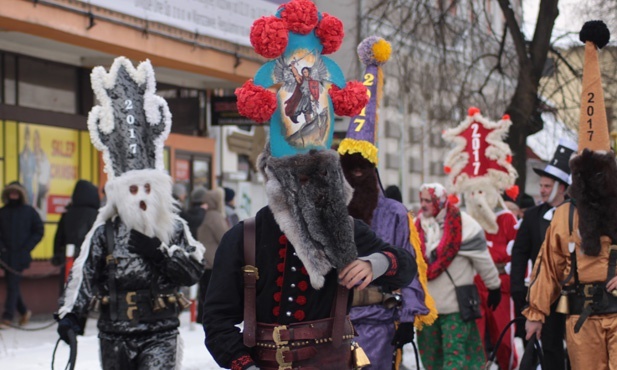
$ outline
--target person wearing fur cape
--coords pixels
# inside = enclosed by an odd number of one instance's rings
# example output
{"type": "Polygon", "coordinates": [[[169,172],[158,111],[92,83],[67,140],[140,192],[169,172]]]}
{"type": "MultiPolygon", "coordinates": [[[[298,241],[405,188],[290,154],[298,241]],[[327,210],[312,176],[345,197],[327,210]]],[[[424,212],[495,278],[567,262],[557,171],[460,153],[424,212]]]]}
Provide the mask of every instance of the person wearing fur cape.
{"type": "Polygon", "coordinates": [[[155,94],[154,71],[149,61],[143,62],[135,69],[127,58],[120,57],[115,59],[108,74],[103,67],[95,67],[91,76],[93,89],[100,104],[91,109],[87,124],[94,146],[102,152],[108,178],[105,188],[108,202],[99,212],[94,224],[86,236],[73,267],[57,314],[59,336],[68,343],[71,333],[83,334],[85,321],[89,311],[100,311],[98,323],[102,369],[180,369],[181,352],[178,343],[179,311],[189,302],[180,294],[179,287],[194,285],[203,272],[204,247],[192,237],[187,225],[178,215],[172,195],[172,179],[164,170],[163,144],[171,128],[171,116],[165,100],[155,94]]]}
{"type": "Polygon", "coordinates": [[[361,290],[372,282],[394,290],[407,285],[416,274],[416,263],[408,252],[385,243],[363,222],[350,217],[346,208],[353,191],[343,176],[338,153],[330,149],[333,131],[333,111],[355,116],[366,105],[367,91],[359,82],[346,83],[335,62],[320,54],[336,50],[342,40],[331,38],[342,33],[342,23],[334,17],[319,12],[310,0],[294,0],[281,6],[275,16],[258,19],[251,28],[251,40],[257,52],[262,51],[261,42],[266,39],[269,51],[275,46],[271,39],[283,33],[267,34],[282,27],[287,30],[276,60],[266,63],[254,78],[237,91],[239,111],[259,122],[270,119],[270,141],[258,159],[257,167],[264,177],[268,205],[257,212],[256,218],[242,221],[225,234],[217,251],[210,284],[205,298],[203,322],[206,338],[206,347],[222,368],[275,370],[282,369],[352,369],[362,365],[352,360],[352,348],[357,360],[361,360],[361,349],[353,341],[354,331],[348,316],[350,300],[349,290],[355,286],[361,290]],[[298,116],[297,124],[285,112],[285,103],[295,89],[296,79],[283,67],[293,62],[301,69],[307,67],[318,74],[311,78],[320,84],[313,89],[320,94],[316,121],[303,121],[305,116],[298,116]],[[276,95],[265,89],[278,81],[283,84],[276,95]],[[274,103],[273,110],[267,109],[269,100],[274,103]],[[236,326],[244,321],[243,332],[236,326]]]}
{"type": "Polygon", "coordinates": [[[617,166],[614,153],[611,149],[604,102],[597,48],[601,48],[609,42],[610,34],[605,24],[599,20],[585,23],[580,33],[580,40],[585,43],[585,56],[583,72],[578,152],[570,161],[572,180],[570,188],[571,201],[563,204],[556,209],[533,270],[528,297],[529,307],[522,312],[527,319],[526,326],[527,340],[535,336],[540,339],[543,325],[553,303],[558,299],[557,311],[567,314],[565,331],[568,353],[572,369],[617,369],[617,278],[614,273],[617,260],[617,166]]]}
{"type": "Polygon", "coordinates": [[[383,240],[408,251],[416,258],[419,274],[409,285],[392,295],[381,287],[372,284],[363,291],[355,291],[353,305],[350,316],[358,336],[357,341],[365,349],[371,364],[367,369],[376,370],[392,370],[393,354],[397,351],[397,365],[402,357],[402,347],[414,340],[414,322],[419,327],[432,324],[437,316],[435,305],[426,288],[426,265],[421,256],[419,241],[413,218],[402,203],[386,198],[380,184],[376,167],[378,150],[376,143],[377,110],[382,91],[383,80],[381,66],[389,58],[391,46],[385,39],[375,36],[369,36],[358,45],[358,55],[365,65],[364,82],[371,92],[369,102],[361,114],[351,119],[347,134],[338,148],[344,173],[347,180],[354,189],[353,197],[348,207],[350,215],[365,222],[383,240]],[[356,122],[362,122],[361,126],[356,122]]]}

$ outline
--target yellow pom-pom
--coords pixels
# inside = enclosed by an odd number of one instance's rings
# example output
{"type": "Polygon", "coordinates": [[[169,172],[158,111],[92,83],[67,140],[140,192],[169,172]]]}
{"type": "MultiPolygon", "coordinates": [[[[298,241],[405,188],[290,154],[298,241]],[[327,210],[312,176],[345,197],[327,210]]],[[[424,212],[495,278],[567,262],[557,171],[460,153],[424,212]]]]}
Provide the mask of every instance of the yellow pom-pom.
{"type": "Polygon", "coordinates": [[[372,47],[374,57],[377,62],[382,63],[386,62],[390,57],[392,49],[390,43],[383,39],[379,39],[372,47]]]}

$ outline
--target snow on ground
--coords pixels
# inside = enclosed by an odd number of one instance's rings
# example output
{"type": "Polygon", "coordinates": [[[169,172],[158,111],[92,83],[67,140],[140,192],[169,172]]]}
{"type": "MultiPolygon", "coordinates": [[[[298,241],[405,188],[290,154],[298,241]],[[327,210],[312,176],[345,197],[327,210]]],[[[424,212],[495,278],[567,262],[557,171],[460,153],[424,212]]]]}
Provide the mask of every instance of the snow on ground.
{"type": "MultiPolygon", "coordinates": [[[[12,328],[0,330],[0,362],[2,369],[25,370],[51,369],[51,362],[53,350],[58,337],[55,324],[50,327],[39,331],[25,331],[12,328]]],[[[180,317],[181,325],[179,329],[184,348],[182,366],[182,370],[211,370],[220,369],[207,350],[204,344],[204,333],[202,327],[198,324],[190,324],[188,312],[183,312],[180,317]]],[[[100,365],[96,323],[96,319],[88,319],[85,336],[78,336],[78,351],[76,369],[81,370],[85,369],[90,370],[101,369],[100,365]]],[[[69,348],[65,343],[61,342],[56,353],[54,369],[64,369],[68,360],[69,348]]],[[[402,370],[416,370],[413,347],[409,344],[404,347],[402,370]]],[[[45,317],[32,322],[24,327],[30,329],[44,326],[51,321],[52,317],[45,317]]],[[[516,345],[519,355],[519,361],[523,351],[522,343],[517,339],[516,345]]]]}

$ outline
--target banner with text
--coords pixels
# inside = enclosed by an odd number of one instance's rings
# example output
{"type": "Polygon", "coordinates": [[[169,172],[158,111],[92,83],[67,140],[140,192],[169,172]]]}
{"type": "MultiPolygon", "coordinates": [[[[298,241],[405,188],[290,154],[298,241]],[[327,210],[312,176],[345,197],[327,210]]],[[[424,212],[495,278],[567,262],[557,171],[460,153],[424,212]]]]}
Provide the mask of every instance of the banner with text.
{"type": "Polygon", "coordinates": [[[272,15],[283,1],[279,0],[186,0],[182,1],[168,0],[79,0],[85,3],[115,11],[152,22],[157,22],[192,32],[244,45],[250,46],[249,36],[250,28],[254,20],[266,15],[272,15]]]}

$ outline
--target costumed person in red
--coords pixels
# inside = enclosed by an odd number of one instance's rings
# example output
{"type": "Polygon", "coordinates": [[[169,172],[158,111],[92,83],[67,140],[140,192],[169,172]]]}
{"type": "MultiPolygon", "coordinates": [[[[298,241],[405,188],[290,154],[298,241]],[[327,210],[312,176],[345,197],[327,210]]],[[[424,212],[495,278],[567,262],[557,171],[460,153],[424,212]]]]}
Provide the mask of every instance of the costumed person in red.
{"type": "Polygon", "coordinates": [[[424,328],[418,334],[418,342],[423,365],[427,370],[452,369],[480,369],[485,363],[485,354],[475,321],[480,315],[477,287],[472,283],[477,272],[489,289],[498,294],[489,294],[488,303],[492,309],[498,307],[501,297],[499,290],[501,283],[487,247],[483,229],[474,219],[455,205],[458,200],[454,197],[448,197],[444,186],[434,183],[421,185],[420,193],[421,212],[416,220],[416,227],[419,233],[423,255],[428,265],[427,275],[429,292],[434,299],[439,315],[434,324],[424,328]]]}
{"type": "Polygon", "coordinates": [[[372,364],[365,369],[378,370],[391,370],[395,351],[398,365],[402,358],[402,348],[406,344],[414,341],[414,324],[418,327],[432,324],[437,316],[435,305],[426,288],[426,264],[422,257],[418,235],[413,218],[402,203],[386,198],[380,183],[377,169],[378,151],[376,144],[376,129],[378,121],[378,105],[382,95],[383,75],[381,65],[386,62],[390,55],[391,47],[387,41],[377,36],[369,36],[358,45],[358,55],[365,66],[364,83],[370,91],[370,99],[366,107],[358,116],[352,117],[346,136],[338,148],[345,177],[354,190],[353,198],[348,206],[350,215],[365,222],[384,241],[408,251],[416,258],[419,274],[410,284],[396,292],[389,292],[380,286],[372,284],[362,291],[354,291],[353,307],[350,313],[351,320],[358,335],[357,341],[365,350],[372,364]]]}
{"type": "Polygon", "coordinates": [[[264,177],[268,204],[253,218],[242,221],[225,234],[217,250],[211,278],[205,299],[203,320],[206,346],[219,366],[236,370],[328,369],[349,370],[367,365],[361,358],[361,348],[353,341],[354,332],[349,316],[349,289],[356,287],[361,290],[372,283],[395,289],[408,285],[416,274],[416,263],[410,253],[381,241],[366,224],[349,216],[347,209],[353,191],[343,176],[338,153],[330,149],[334,126],[334,114],[353,115],[359,114],[368,100],[366,88],[359,82],[346,83],[341,70],[331,59],[320,54],[334,52],[342,42],[343,24],[337,19],[319,11],[310,0],[293,0],[281,6],[275,16],[258,19],[251,28],[251,41],[256,51],[264,56],[277,59],[266,63],[257,73],[256,78],[236,90],[239,112],[259,122],[270,120],[270,139],[256,166],[264,177]],[[285,104],[299,83],[289,69],[290,61],[295,61],[298,69],[310,68],[313,80],[319,83],[315,118],[298,126],[286,112],[285,104]],[[265,89],[279,82],[281,86],[276,95],[265,89]],[[242,333],[237,325],[244,321],[242,333]]]}
{"type": "MultiPolygon", "coordinates": [[[[488,248],[499,274],[501,281],[501,298],[499,306],[493,310],[488,307],[489,295],[499,293],[489,291],[479,276],[474,279],[481,296],[482,317],[477,322],[479,331],[487,350],[494,351],[501,332],[514,317],[514,310],[510,295],[510,286],[509,267],[512,246],[516,236],[517,219],[504,203],[500,193],[505,191],[512,200],[517,198],[518,188],[514,185],[517,174],[511,163],[511,152],[507,144],[503,141],[512,123],[507,115],[497,122],[491,122],[480,115],[479,109],[472,107],[464,121],[454,128],[444,131],[443,136],[446,141],[454,142],[455,146],[446,156],[445,165],[452,190],[456,193],[463,194],[467,212],[480,224],[485,232],[488,248]]],[[[510,327],[497,350],[497,362],[502,370],[510,370],[516,368],[518,360],[514,346],[514,330],[510,327]]]]}
{"type": "Polygon", "coordinates": [[[617,165],[611,143],[602,86],[599,52],[609,41],[610,33],[603,21],[591,21],[585,23],[579,35],[581,41],[585,42],[578,144],[578,153],[569,160],[573,182],[569,189],[571,200],[557,207],[546,233],[546,237],[538,255],[531,278],[528,297],[529,305],[522,313],[526,318],[526,338],[543,338],[542,332],[553,303],[558,300],[556,311],[567,314],[565,328],[567,349],[572,369],[617,369],[617,200],[617,165]]]}

